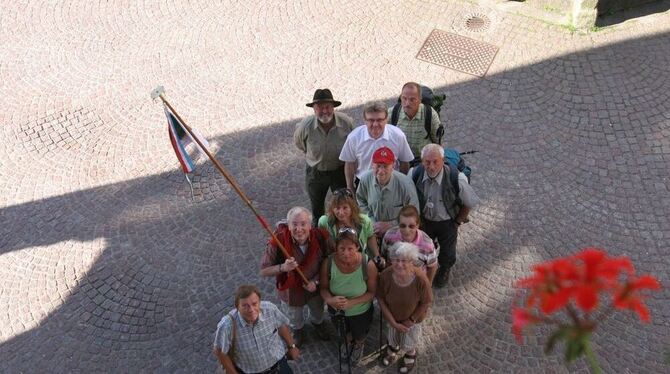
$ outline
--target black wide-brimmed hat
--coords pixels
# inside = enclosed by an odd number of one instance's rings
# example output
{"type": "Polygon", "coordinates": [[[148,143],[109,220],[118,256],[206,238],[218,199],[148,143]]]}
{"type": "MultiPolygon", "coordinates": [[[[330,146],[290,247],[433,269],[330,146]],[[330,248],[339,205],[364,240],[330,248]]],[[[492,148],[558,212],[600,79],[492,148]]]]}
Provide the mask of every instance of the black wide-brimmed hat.
{"type": "Polygon", "coordinates": [[[307,103],[306,106],[311,107],[317,103],[328,102],[332,103],[335,108],[341,105],[341,102],[333,99],[333,96],[330,90],[326,88],[327,89],[317,89],[314,94],[312,103],[307,103]]]}

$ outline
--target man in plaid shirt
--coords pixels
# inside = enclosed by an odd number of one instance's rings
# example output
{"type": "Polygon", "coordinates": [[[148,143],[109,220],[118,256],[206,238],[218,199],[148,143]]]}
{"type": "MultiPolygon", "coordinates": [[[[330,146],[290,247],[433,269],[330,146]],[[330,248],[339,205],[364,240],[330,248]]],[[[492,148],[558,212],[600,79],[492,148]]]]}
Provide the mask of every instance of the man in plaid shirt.
{"type": "Polygon", "coordinates": [[[225,315],[218,324],[214,342],[214,352],[227,374],[238,373],[291,374],[292,370],[287,362],[287,356],[295,361],[301,353],[294,343],[288,326],[289,320],[273,303],[262,301],[259,289],[253,285],[241,285],[236,292],[235,299],[236,309],[225,315]]]}

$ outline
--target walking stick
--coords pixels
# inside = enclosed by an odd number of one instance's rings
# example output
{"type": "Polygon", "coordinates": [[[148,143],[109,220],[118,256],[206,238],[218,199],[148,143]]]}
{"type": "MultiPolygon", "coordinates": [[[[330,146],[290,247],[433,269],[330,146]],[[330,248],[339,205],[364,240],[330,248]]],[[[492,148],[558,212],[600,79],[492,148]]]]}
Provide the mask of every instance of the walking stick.
{"type": "MultiPolygon", "coordinates": [[[[152,99],[160,98],[163,102],[177,119],[179,123],[189,135],[198,145],[213,163],[216,168],[223,176],[233,188],[253,213],[261,225],[270,235],[286,259],[291,257],[285,248],[275,235],[264,218],[260,214],[240,187],[232,176],[227,172],[223,166],[200,140],[199,137],[195,136],[191,128],[183,120],[166,99],[164,95],[164,87],[160,86],[152,91],[151,95],[152,99]]],[[[310,282],[297,266],[294,270],[299,274],[305,285],[310,282]]]]}

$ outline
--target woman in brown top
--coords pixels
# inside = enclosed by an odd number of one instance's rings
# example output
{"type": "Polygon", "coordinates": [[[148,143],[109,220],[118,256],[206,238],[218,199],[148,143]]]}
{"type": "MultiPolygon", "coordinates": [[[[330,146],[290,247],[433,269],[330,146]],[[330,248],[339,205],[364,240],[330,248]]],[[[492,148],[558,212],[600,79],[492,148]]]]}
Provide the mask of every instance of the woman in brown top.
{"type": "Polygon", "coordinates": [[[377,289],[377,300],[388,326],[388,347],[383,362],[384,366],[390,366],[397,357],[398,352],[402,349],[405,353],[400,363],[399,372],[406,373],[412,371],[416,362],[417,348],[421,335],[421,323],[426,317],[428,309],[432,302],[432,290],[426,275],[414,266],[418,256],[418,247],[411,243],[397,242],[389,250],[389,255],[391,262],[391,266],[382,272],[377,289]]]}

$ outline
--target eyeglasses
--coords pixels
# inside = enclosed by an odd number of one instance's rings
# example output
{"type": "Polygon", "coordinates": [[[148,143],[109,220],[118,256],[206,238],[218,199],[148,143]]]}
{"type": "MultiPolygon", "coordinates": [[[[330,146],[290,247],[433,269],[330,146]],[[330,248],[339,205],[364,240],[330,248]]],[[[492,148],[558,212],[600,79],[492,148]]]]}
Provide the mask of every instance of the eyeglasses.
{"type": "Polygon", "coordinates": [[[347,227],[343,227],[338,230],[338,235],[349,233],[354,235],[355,237],[357,234],[357,233],[355,229],[347,227]]]}
{"type": "Polygon", "coordinates": [[[417,225],[411,224],[410,225],[404,224],[400,223],[402,224],[399,224],[399,227],[403,229],[406,228],[414,229],[417,228],[417,225]]]}
{"type": "Polygon", "coordinates": [[[339,196],[343,196],[351,198],[353,198],[353,192],[347,188],[342,188],[335,190],[333,193],[333,195],[339,196]]]}

